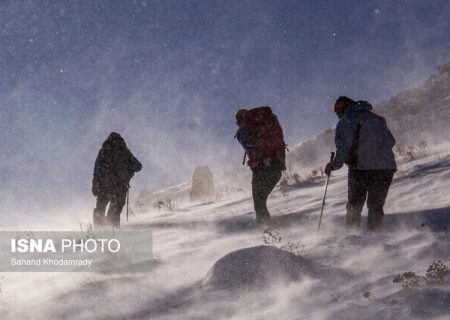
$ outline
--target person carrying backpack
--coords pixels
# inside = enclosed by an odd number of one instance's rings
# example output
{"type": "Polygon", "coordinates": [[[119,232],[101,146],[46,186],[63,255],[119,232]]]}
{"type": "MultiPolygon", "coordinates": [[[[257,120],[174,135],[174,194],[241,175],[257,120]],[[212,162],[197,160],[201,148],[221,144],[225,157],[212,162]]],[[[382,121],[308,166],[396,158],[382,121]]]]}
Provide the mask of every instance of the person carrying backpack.
{"type": "Polygon", "coordinates": [[[265,106],[252,109],[240,109],[236,114],[236,123],[239,127],[236,133],[235,137],[243,147],[248,158],[247,164],[252,169],[252,193],[257,222],[264,223],[270,221],[270,215],[266,204],[268,197],[282,176],[282,171],[286,169],[285,164],[285,153],[286,145],[284,141],[283,131],[276,116],[268,106],[265,106]]]}
{"type": "Polygon", "coordinates": [[[112,132],[103,143],[95,162],[92,186],[92,194],[97,197],[96,206],[93,213],[93,220],[95,229],[109,224],[115,227],[120,227],[120,215],[125,204],[127,194],[129,187],[129,183],[135,172],[142,170],[142,165],[128,149],[123,138],[117,132],[112,132]],[[108,203],[111,203],[108,212],[105,218],[105,211],[108,203]]]}
{"type": "Polygon", "coordinates": [[[367,230],[372,231],[381,231],[384,213],[383,208],[394,174],[397,169],[395,158],[392,149],[396,141],[387,126],[384,118],[372,112],[372,106],[366,101],[355,101],[342,95],[335,101],[334,111],[339,119],[336,129],[335,139],[336,149],[336,156],[333,163],[326,163],[325,172],[329,177],[331,171],[340,169],[344,163],[348,166],[348,196],[346,222],[346,228],[359,228],[361,221],[361,213],[367,197],[368,217],[367,230]]]}

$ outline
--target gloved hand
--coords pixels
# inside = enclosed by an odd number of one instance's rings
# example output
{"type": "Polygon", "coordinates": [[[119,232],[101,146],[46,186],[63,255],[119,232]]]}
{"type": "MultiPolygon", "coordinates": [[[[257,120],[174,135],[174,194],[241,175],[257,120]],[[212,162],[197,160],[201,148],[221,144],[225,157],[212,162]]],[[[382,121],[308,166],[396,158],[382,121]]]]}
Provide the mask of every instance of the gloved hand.
{"type": "Polygon", "coordinates": [[[92,186],[92,193],[94,196],[98,196],[100,188],[99,183],[95,181],[93,181],[92,186]]]}

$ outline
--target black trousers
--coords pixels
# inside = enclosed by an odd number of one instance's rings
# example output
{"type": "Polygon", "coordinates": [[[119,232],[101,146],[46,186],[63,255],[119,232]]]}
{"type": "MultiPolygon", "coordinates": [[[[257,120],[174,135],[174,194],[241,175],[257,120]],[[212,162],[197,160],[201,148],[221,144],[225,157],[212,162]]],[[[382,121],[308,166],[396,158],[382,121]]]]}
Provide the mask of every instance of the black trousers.
{"type": "Polygon", "coordinates": [[[93,215],[94,227],[97,228],[107,224],[111,225],[115,227],[120,227],[120,215],[125,204],[126,198],[126,189],[115,192],[109,193],[102,193],[97,196],[96,207],[94,210],[93,215]],[[105,216],[106,205],[110,204],[107,215],[105,216]]]}
{"type": "Polygon", "coordinates": [[[361,222],[361,213],[367,198],[368,216],[368,223],[367,228],[371,231],[376,231],[381,229],[384,213],[383,208],[395,171],[391,170],[359,170],[349,169],[348,178],[348,197],[346,221],[346,227],[359,227],[361,222]]]}
{"type": "Polygon", "coordinates": [[[252,193],[255,211],[257,220],[262,222],[266,220],[270,219],[270,214],[267,208],[267,204],[266,204],[268,197],[273,190],[276,185],[281,178],[282,174],[282,169],[279,164],[266,167],[264,166],[259,166],[252,169],[252,193]]]}

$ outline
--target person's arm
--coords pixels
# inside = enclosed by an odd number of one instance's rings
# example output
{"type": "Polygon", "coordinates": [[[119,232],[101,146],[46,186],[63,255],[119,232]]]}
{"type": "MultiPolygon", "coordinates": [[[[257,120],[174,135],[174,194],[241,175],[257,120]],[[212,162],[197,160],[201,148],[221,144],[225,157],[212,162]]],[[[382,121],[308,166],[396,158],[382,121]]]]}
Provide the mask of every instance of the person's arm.
{"type": "Polygon", "coordinates": [[[105,161],[104,151],[102,147],[99,151],[98,155],[95,162],[93,176],[94,176],[94,180],[97,180],[102,174],[103,165],[105,161]]]}
{"type": "Polygon", "coordinates": [[[384,118],[383,120],[383,124],[386,128],[386,130],[388,134],[388,139],[387,143],[389,144],[390,148],[393,148],[396,143],[396,141],[393,135],[392,134],[392,133],[387,126],[386,120],[384,118]]]}
{"type": "Polygon", "coordinates": [[[99,192],[100,188],[100,183],[101,175],[102,175],[101,171],[102,164],[104,160],[104,156],[103,149],[100,149],[100,150],[97,157],[95,162],[93,175],[92,186],[92,195],[97,196],[99,192]]]}
{"type": "Polygon", "coordinates": [[[264,158],[264,154],[256,147],[255,138],[244,130],[243,129],[239,129],[236,134],[236,137],[244,149],[249,158],[253,159],[257,161],[262,161],[264,158]]]}
{"type": "Polygon", "coordinates": [[[340,169],[344,164],[349,155],[350,150],[354,139],[358,124],[358,121],[345,117],[338,122],[336,129],[335,141],[336,149],[336,155],[333,163],[331,166],[331,170],[334,171],[340,169]]]}
{"type": "Polygon", "coordinates": [[[132,169],[134,172],[138,172],[142,169],[142,165],[132,153],[131,156],[132,169]]]}

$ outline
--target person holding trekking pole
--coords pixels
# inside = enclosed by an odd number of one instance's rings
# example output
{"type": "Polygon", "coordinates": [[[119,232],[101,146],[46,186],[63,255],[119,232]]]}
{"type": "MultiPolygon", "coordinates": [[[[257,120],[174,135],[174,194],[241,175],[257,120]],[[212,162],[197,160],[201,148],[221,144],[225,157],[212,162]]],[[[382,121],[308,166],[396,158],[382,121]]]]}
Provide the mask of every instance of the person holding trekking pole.
{"type": "Polygon", "coordinates": [[[372,106],[366,101],[355,101],[342,95],[335,101],[334,111],[339,119],[335,132],[336,155],[333,161],[326,164],[325,173],[329,176],[332,171],[340,169],[344,163],[348,166],[348,200],[346,208],[346,225],[348,229],[360,227],[362,210],[367,198],[368,216],[367,231],[381,231],[384,213],[383,208],[394,174],[397,169],[395,158],[392,149],[395,144],[395,139],[387,126],[384,118],[372,112],[372,106]]]}
{"type": "MultiPolygon", "coordinates": [[[[129,187],[129,183],[134,174],[142,169],[142,165],[134,156],[127,147],[123,138],[117,132],[112,132],[103,143],[95,162],[92,185],[92,194],[97,197],[96,206],[93,213],[93,220],[95,229],[110,225],[116,228],[120,227],[120,215],[127,199],[129,187]],[[108,202],[110,205],[106,217],[105,212],[108,202]]],[[[128,200],[127,202],[127,212],[128,210],[128,200]]]]}
{"type": "Polygon", "coordinates": [[[266,204],[268,197],[282,176],[282,171],[286,169],[285,164],[285,153],[286,145],[284,141],[283,131],[276,117],[269,106],[264,106],[252,109],[240,109],[236,114],[236,123],[239,127],[236,133],[235,137],[243,147],[245,151],[244,160],[247,155],[248,157],[247,165],[252,169],[252,193],[257,222],[262,223],[266,223],[270,222],[271,218],[266,204]]]}

